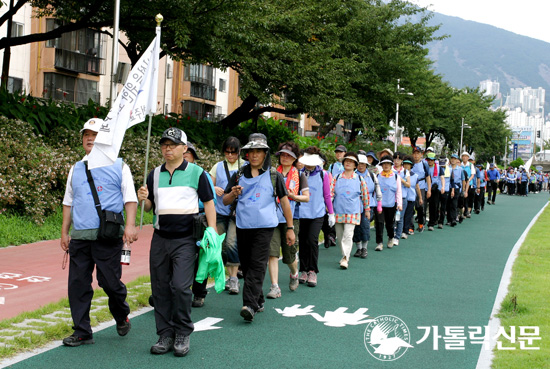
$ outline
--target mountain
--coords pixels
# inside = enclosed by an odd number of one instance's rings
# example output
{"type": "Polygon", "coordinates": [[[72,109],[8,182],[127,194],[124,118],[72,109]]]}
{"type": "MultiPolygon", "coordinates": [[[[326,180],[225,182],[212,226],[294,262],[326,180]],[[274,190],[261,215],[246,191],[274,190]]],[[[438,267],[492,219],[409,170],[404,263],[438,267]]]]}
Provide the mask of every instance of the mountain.
{"type": "Polygon", "coordinates": [[[433,60],[436,72],[440,74],[455,87],[460,88],[467,86],[472,87],[479,87],[479,82],[488,79],[500,81],[500,91],[503,96],[510,94],[510,88],[524,87],[543,88],[550,92],[550,43],[513,33],[496,27],[451,16],[435,13],[429,25],[441,25],[440,29],[436,32],[436,36],[447,35],[451,37],[428,44],[429,52],[429,58],[433,60]]]}

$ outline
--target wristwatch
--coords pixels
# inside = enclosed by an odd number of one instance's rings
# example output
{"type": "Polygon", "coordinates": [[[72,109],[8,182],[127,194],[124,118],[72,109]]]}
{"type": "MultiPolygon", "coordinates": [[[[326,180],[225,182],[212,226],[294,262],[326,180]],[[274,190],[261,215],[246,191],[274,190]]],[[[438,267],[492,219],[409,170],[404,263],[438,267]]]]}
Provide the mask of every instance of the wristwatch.
{"type": "Polygon", "coordinates": [[[294,226],[287,226],[287,230],[294,230],[294,226]]]}

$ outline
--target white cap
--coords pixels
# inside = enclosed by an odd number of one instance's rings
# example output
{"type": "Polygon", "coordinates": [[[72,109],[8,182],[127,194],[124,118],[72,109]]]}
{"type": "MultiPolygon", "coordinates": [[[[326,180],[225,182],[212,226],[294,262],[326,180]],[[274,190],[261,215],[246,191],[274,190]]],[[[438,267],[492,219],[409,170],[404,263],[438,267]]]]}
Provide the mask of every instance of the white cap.
{"type": "Polygon", "coordinates": [[[461,155],[461,157],[465,155],[469,157],[467,158],[470,158],[470,154],[469,153],[465,151],[465,153],[464,151],[461,155]]]}
{"type": "Polygon", "coordinates": [[[80,131],[80,135],[81,134],[86,130],[90,130],[97,133],[100,129],[104,122],[102,119],[97,118],[93,118],[88,120],[80,131]]]}
{"type": "Polygon", "coordinates": [[[432,151],[430,152],[435,152],[433,146],[432,148],[431,146],[427,148],[426,151],[427,152],[432,151]]]}
{"type": "Polygon", "coordinates": [[[368,164],[368,159],[366,155],[360,154],[358,156],[359,160],[359,164],[360,163],[368,164]]]}

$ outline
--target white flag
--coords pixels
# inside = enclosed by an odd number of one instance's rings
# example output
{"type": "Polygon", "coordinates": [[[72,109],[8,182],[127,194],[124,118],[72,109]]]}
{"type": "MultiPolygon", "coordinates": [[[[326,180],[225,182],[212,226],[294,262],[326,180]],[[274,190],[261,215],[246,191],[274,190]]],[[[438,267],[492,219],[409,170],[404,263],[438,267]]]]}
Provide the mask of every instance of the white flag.
{"type": "Polygon", "coordinates": [[[143,122],[147,115],[152,115],[156,112],[157,104],[158,72],[161,30],[156,26],[156,37],[132,69],[123,88],[112,105],[110,110],[102,125],[94,142],[94,146],[88,157],[88,164],[90,169],[111,165],[116,161],[121,147],[126,130],[136,124],[143,122]]]}

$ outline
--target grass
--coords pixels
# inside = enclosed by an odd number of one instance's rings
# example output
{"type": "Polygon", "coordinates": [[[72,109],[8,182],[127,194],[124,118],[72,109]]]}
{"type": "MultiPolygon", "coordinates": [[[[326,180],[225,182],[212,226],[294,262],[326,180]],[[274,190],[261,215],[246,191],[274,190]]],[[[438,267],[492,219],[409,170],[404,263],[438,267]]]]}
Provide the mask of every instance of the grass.
{"type": "Polygon", "coordinates": [[[506,328],[506,332],[510,335],[510,326],[516,326],[516,344],[511,344],[507,341],[503,341],[503,346],[515,347],[515,351],[495,350],[492,368],[498,369],[505,368],[550,368],[550,346],[547,341],[550,331],[550,268],[550,245],[548,241],[550,237],[550,207],[547,207],[528,234],[527,238],[521,247],[513,267],[513,273],[508,294],[502,303],[500,312],[498,316],[501,321],[501,326],[506,328]],[[532,347],[540,347],[540,350],[520,350],[520,345],[517,339],[520,335],[519,326],[538,326],[540,340],[534,341],[532,347]]]}
{"type": "MultiPolygon", "coordinates": [[[[27,244],[40,241],[56,239],[60,238],[61,227],[62,223],[62,210],[60,207],[56,212],[45,218],[43,225],[38,225],[28,218],[16,215],[4,213],[0,215],[0,224],[3,224],[0,228],[0,248],[15,245],[27,244]]],[[[153,219],[152,212],[144,213],[144,224],[151,224],[153,219]]],[[[139,225],[140,217],[140,210],[138,209],[136,220],[136,225],[139,225]]]]}
{"type": "MultiPolygon", "coordinates": [[[[73,333],[68,299],[64,298],[58,302],[49,304],[35,311],[23,313],[13,318],[0,321],[0,343],[9,343],[6,347],[0,347],[0,358],[5,358],[40,347],[54,340],[60,340],[73,333]],[[36,319],[40,322],[28,322],[28,328],[17,327],[16,324],[23,323],[26,319],[36,319]],[[69,320],[58,319],[45,316],[56,313],[58,316],[69,320]],[[33,330],[42,332],[36,334],[33,330]]],[[[148,305],[148,298],[151,293],[149,275],[137,279],[127,284],[128,292],[127,301],[132,312],[148,305]]],[[[106,321],[112,320],[107,304],[106,295],[102,289],[94,291],[94,298],[92,302],[92,309],[98,308],[90,313],[92,327],[106,321]]]]}

